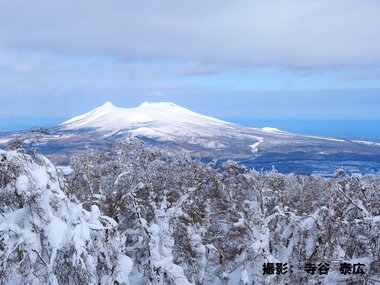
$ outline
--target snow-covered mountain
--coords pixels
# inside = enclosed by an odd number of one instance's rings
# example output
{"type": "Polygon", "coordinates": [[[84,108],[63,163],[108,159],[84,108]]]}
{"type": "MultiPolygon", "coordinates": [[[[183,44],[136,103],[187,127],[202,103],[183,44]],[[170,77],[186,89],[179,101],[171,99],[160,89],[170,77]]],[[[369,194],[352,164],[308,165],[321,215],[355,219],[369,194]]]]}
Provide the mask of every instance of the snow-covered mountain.
{"type": "Polygon", "coordinates": [[[214,118],[198,114],[189,110],[172,103],[163,102],[159,103],[151,103],[145,102],[136,108],[119,108],[108,102],[103,105],[85,114],[73,118],[59,125],[60,130],[69,130],[92,129],[102,133],[106,137],[114,135],[127,134],[144,137],[161,141],[184,141],[202,144],[206,147],[216,147],[220,146],[217,141],[212,141],[222,132],[224,136],[232,137],[236,131],[237,125],[219,120],[214,118]],[[206,140],[201,138],[208,138],[206,140]]]}
{"type": "MultiPolygon", "coordinates": [[[[184,133],[183,126],[187,126],[186,132],[191,132],[202,126],[207,127],[214,125],[218,127],[225,125],[229,125],[233,126],[233,124],[229,123],[210,117],[198,114],[175,104],[166,102],[154,103],[145,102],[136,108],[119,108],[108,102],[103,105],[85,114],[73,118],[61,124],[69,129],[76,129],[86,127],[93,127],[108,131],[116,131],[135,128],[140,128],[144,125],[152,125],[164,132],[170,133],[177,132],[184,133]]],[[[134,132],[139,133],[138,129],[134,132]]]]}
{"type": "MultiPolygon", "coordinates": [[[[342,168],[351,173],[380,173],[380,143],[376,142],[327,137],[300,135],[281,131],[274,128],[251,128],[223,121],[196,113],[172,103],[163,102],[159,103],[143,103],[135,108],[119,108],[108,102],[103,105],[89,112],[52,127],[43,132],[34,132],[22,137],[23,144],[37,149],[57,163],[68,163],[70,157],[89,148],[104,148],[109,143],[127,136],[134,136],[143,140],[148,144],[163,148],[169,151],[187,149],[194,155],[198,155],[204,158],[234,159],[256,169],[272,169],[272,166],[284,173],[295,172],[301,174],[321,173],[325,175],[330,174],[337,168],[342,168]]],[[[0,138],[0,143],[4,145],[19,134],[8,134],[0,138]]]]}

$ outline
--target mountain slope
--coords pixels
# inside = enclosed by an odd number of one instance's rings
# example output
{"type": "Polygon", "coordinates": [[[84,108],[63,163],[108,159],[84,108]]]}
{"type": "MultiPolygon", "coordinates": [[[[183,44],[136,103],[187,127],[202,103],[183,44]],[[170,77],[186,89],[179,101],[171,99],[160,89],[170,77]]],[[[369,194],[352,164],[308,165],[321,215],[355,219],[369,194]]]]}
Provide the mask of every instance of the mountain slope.
{"type": "MultiPolygon", "coordinates": [[[[223,121],[196,113],[172,103],[144,103],[135,108],[119,108],[108,102],[103,105],[85,114],[73,118],[56,126],[51,127],[44,133],[38,133],[22,138],[23,144],[37,149],[54,161],[61,164],[68,163],[70,156],[80,153],[89,148],[105,148],[107,144],[127,136],[135,136],[143,140],[148,144],[162,148],[169,151],[187,149],[194,155],[198,155],[204,158],[234,159],[256,169],[270,170],[273,166],[281,172],[287,173],[294,172],[301,174],[317,173],[327,175],[332,173],[337,168],[343,168],[350,173],[380,173],[380,143],[374,142],[326,137],[299,135],[268,127],[263,129],[247,127],[223,121]]],[[[0,143],[4,144],[17,134],[12,134],[0,139],[0,143]]]]}
{"type": "Polygon", "coordinates": [[[205,137],[210,138],[215,137],[220,130],[223,130],[225,136],[236,128],[236,125],[216,119],[198,114],[172,103],[168,103],[164,102],[160,103],[142,103],[139,107],[127,109],[115,107],[109,101],[103,105],[83,115],[75,117],[59,125],[59,130],[67,130],[92,129],[102,133],[106,136],[125,134],[129,134],[135,136],[142,136],[163,141],[177,141],[180,137],[188,140],[197,137],[205,137]]]}

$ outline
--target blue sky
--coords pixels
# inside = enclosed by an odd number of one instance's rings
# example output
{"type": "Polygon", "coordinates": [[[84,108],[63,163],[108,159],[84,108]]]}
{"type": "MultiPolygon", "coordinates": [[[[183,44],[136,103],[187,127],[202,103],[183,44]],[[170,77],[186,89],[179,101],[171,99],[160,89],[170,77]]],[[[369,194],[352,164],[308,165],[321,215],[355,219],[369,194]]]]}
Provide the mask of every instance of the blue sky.
{"type": "Polygon", "coordinates": [[[372,0],[286,0],[200,1],[148,0],[74,1],[4,1],[0,1],[0,117],[70,117],[86,112],[109,100],[119,107],[134,107],[145,101],[171,101],[200,113],[220,117],[254,117],[380,119],[380,2],[372,0]]]}

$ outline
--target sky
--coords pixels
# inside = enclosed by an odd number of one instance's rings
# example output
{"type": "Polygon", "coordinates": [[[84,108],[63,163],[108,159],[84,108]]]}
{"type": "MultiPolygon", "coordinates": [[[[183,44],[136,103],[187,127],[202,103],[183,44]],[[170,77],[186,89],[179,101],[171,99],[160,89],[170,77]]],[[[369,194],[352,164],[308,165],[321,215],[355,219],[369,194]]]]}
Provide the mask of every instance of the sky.
{"type": "Polygon", "coordinates": [[[344,119],[380,119],[380,0],[265,0],[218,1],[130,0],[34,1],[0,0],[0,117],[70,117],[84,113],[109,101],[120,107],[136,107],[143,102],[169,101],[203,114],[223,118],[321,118],[344,119]]]}

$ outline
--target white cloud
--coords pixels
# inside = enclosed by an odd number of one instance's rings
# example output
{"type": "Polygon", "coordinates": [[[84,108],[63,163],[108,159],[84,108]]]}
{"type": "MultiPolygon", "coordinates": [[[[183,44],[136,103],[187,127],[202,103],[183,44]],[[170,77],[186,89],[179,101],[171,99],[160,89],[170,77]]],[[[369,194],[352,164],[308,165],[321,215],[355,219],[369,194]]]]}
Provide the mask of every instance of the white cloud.
{"type": "MultiPolygon", "coordinates": [[[[340,89],[358,89],[356,96],[361,97],[364,89],[379,88],[378,75],[380,68],[380,2],[373,0],[252,0],[230,1],[225,0],[191,1],[160,0],[154,1],[111,0],[106,2],[100,0],[0,1],[0,112],[13,113],[17,112],[50,115],[64,114],[66,105],[72,114],[80,113],[108,101],[125,106],[136,106],[143,101],[164,99],[186,104],[190,107],[201,105],[208,109],[226,109],[247,107],[249,113],[255,104],[251,90],[255,90],[258,97],[267,97],[265,90],[279,90],[272,98],[287,98],[296,90],[305,90],[306,97],[314,96],[306,90],[340,89]]],[[[257,106],[258,111],[275,113],[287,108],[285,103],[277,103],[279,109],[269,110],[257,106]]],[[[367,104],[378,110],[378,101],[367,104]]],[[[338,96],[347,96],[345,91],[338,96]]]]}
{"type": "Polygon", "coordinates": [[[175,75],[180,67],[155,62],[121,61],[111,57],[89,56],[71,56],[53,53],[39,52],[24,52],[0,49],[0,97],[4,97],[24,95],[35,96],[53,96],[66,95],[75,93],[90,94],[100,94],[133,91],[137,89],[142,90],[151,82],[167,76],[175,75]]]}
{"type": "Polygon", "coordinates": [[[203,63],[198,61],[192,61],[194,62],[189,62],[184,65],[184,66],[180,68],[179,73],[181,75],[194,75],[213,74],[222,72],[226,70],[226,68],[220,65],[203,63]]]}
{"type": "Polygon", "coordinates": [[[218,1],[214,0],[174,1],[169,0],[149,1],[99,1],[28,1],[14,0],[1,3],[0,18],[0,44],[5,47],[29,50],[38,50],[78,54],[106,55],[128,58],[174,60],[205,63],[210,66],[279,66],[293,68],[317,68],[371,66],[380,66],[380,2],[371,0],[294,0],[218,1]]]}

